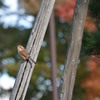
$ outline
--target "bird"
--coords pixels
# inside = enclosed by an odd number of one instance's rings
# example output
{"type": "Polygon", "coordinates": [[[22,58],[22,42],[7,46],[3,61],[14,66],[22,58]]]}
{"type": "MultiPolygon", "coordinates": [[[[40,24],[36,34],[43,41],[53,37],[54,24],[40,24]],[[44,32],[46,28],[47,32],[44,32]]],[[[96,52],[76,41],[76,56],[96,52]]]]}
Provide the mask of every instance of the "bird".
{"type": "Polygon", "coordinates": [[[30,55],[22,45],[18,45],[17,47],[18,53],[21,57],[22,59],[26,61],[26,60],[30,60],[34,63],[36,64],[36,63],[30,56],[30,55]]]}

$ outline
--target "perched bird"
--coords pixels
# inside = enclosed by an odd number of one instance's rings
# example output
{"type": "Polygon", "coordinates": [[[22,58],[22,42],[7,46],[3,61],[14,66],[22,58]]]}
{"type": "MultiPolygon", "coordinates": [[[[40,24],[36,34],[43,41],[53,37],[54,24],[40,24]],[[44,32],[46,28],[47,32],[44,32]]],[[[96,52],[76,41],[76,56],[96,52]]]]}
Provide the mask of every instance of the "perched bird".
{"type": "Polygon", "coordinates": [[[22,45],[18,45],[17,47],[18,53],[21,57],[22,58],[25,60],[30,60],[35,63],[35,61],[31,58],[29,54],[22,45]]]}

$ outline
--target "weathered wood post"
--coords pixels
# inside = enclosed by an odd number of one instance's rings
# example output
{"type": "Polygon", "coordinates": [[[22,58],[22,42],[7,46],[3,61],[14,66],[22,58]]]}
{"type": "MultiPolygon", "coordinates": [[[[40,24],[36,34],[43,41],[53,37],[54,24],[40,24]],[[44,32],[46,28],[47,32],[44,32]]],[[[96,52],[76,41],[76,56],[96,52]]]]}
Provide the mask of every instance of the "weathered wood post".
{"type": "MultiPolygon", "coordinates": [[[[29,40],[26,48],[27,50],[30,54],[31,58],[35,61],[36,61],[39,53],[39,51],[41,47],[41,46],[45,33],[47,27],[51,14],[55,1],[56,0],[42,0],[41,6],[37,17],[36,20],[36,21],[33,28],[29,38],[29,40]]],[[[10,100],[23,100],[25,99],[26,91],[27,93],[27,88],[28,88],[32,73],[34,69],[35,64],[34,63],[26,62],[26,61],[22,63],[19,70],[16,80],[12,93],[10,97],[10,100]]]]}
{"type": "Polygon", "coordinates": [[[60,98],[58,99],[63,100],[71,100],[72,98],[72,94],[74,86],[75,79],[76,73],[78,62],[80,52],[82,39],[83,32],[85,19],[86,19],[87,10],[88,8],[89,0],[76,0],[76,4],[74,14],[72,25],[71,31],[72,37],[71,36],[71,41],[67,55],[67,59],[66,59],[64,72],[62,78],[62,87],[61,85],[62,89],[61,91],[60,98]]]}

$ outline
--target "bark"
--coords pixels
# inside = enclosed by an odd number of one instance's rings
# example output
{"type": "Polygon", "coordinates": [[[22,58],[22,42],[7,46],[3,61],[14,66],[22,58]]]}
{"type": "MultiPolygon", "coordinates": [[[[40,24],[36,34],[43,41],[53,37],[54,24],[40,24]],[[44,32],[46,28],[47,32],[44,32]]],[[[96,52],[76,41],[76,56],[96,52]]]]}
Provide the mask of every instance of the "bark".
{"type": "MultiPolygon", "coordinates": [[[[35,23],[31,33],[29,39],[26,49],[30,54],[31,58],[35,61],[36,61],[41,47],[41,43],[42,44],[45,33],[50,17],[55,1],[56,0],[42,0],[41,6],[35,23]]],[[[25,97],[29,84],[33,70],[34,70],[35,64],[28,61],[29,62],[25,61],[22,63],[21,64],[16,80],[12,93],[10,97],[10,100],[24,100],[25,98],[25,97]]]]}
{"type": "Polygon", "coordinates": [[[68,52],[67,59],[65,63],[65,67],[64,72],[62,78],[62,87],[60,97],[59,99],[62,100],[71,100],[72,98],[72,94],[74,86],[76,73],[78,62],[80,52],[82,39],[83,32],[85,19],[86,19],[87,10],[88,8],[89,0],[77,0],[76,3],[74,14],[71,31],[72,37],[71,36],[71,41],[68,52]]]}

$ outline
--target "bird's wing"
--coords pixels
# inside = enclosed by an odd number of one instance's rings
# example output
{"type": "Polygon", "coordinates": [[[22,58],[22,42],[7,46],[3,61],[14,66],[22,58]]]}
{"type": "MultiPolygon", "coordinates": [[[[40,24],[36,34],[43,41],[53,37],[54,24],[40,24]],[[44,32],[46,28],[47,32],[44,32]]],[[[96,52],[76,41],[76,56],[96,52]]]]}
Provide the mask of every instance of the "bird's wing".
{"type": "Polygon", "coordinates": [[[20,56],[21,54],[23,58],[28,59],[29,57],[29,55],[27,51],[23,50],[24,51],[20,51],[20,56]]]}

